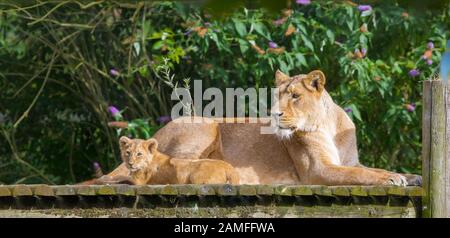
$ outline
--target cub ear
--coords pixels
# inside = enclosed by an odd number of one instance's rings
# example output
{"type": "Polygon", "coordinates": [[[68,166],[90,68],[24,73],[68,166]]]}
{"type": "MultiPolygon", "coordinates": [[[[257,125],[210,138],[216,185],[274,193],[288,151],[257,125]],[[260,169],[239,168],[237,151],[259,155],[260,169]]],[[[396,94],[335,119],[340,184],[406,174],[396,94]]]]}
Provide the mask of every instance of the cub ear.
{"type": "Polygon", "coordinates": [[[148,150],[152,152],[153,154],[157,152],[158,144],[157,140],[153,138],[146,140],[146,142],[148,150]]]}
{"type": "Polygon", "coordinates": [[[311,72],[310,72],[307,76],[303,81],[306,88],[312,91],[316,91],[320,93],[324,90],[324,85],[325,87],[326,80],[325,76],[323,72],[319,70],[315,70],[311,72]]]}
{"type": "Polygon", "coordinates": [[[123,137],[120,137],[119,142],[121,148],[123,148],[128,145],[131,141],[131,139],[125,136],[121,136],[123,137]]]}
{"type": "Polygon", "coordinates": [[[275,82],[277,86],[281,85],[284,82],[290,78],[290,77],[279,70],[277,70],[275,74],[275,82]]]}

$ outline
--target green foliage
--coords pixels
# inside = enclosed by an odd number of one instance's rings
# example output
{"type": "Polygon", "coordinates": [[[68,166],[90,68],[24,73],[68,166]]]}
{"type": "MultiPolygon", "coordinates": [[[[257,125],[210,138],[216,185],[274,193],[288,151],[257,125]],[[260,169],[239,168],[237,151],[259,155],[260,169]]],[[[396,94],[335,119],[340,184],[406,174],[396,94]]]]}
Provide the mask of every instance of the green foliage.
{"type": "Polygon", "coordinates": [[[445,38],[449,38],[449,6],[432,11],[402,7],[390,1],[372,5],[373,10],[362,12],[348,2],[316,1],[308,5],[291,4],[292,11],[269,11],[249,5],[245,8],[238,8],[226,17],[214,19],[209,10],[176,2],[140,3],[132,4],[97,1],[84,5],[78,2],[42,3],[33,6],[0,4],[0,183],[37,183],[42,182],[71,183],[90,177],[92,162],[98,161],[107,172],[119,164],[117,135],[149,138],[163,123],[158,122],[159,117],[169,115],[171,106],[170,96],[171,86],[155,72],[165,59],[175,76],[175,83],[186,84],[185,78],[203,79],[203,87],[273,87],[273,74],[278,68],[292,76],[320,68],[327,76],[327,88],[337,103],[344,108],[357,125],[357,133],[361,160],[366,165],[406,172],[420,172],[421,82],[435,74],[444,45],[445,38]],[[119,130],[109,127],[107,123],[114,120],[128,121],[128,127],[119,130]],[[427,50],[427,42],[434,42],[430,66],[422,57],[427,50]],[[113,104],[121,110],[120,118],[113,118],[107,110],[113,104]],[[420,73],[414,77],[408,74],[414,68],[420,73]],[[278,47],[270,48],[270,42],[275,43],[278,47]]]}

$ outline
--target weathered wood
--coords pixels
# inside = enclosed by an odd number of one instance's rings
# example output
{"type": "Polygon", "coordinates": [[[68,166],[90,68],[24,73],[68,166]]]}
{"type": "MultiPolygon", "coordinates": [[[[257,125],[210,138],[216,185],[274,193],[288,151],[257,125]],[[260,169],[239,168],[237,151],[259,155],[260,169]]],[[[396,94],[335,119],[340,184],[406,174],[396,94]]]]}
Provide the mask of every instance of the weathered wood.
{"type": "Polygon", "coordinates": [[[116,192],[112,186],[107,185],[105,186],[100,186],[96,192],[99,195],[116,195],[116,192]]]}
{"type": "MultiPolygon", "coordinates": [[[[71,185],[59,186],[35,185],[0,186],[3,196],[0,202],[8,202],[6,211],[0,207],[0,216],[40,216],[62,210],[54,209],[58,207],[72,207],[64,210],[69,214],[79,214],[83,217],[96,217],[99,213],[112,214],[116,208],[126,209],[136,216],[171,217],[175,216],[186,217],[329,217],[415,217],[420,215],[420,204],[410,202],[418,199],[421,195],[421,187],[363,186],[339,186],[279,185],[153,185],[144,186],[111,185],[75,186],[71,185]],[[41,208],[39,204],[41,197],[47,197],[53,194],[57,199],[46,200],[48,206],[38,214],[32,213],[41,208]],[[106,194],[113,202],[105,207],[101,201],[106,194]],[[39,199],[17,198],[14,196],[33,196],[39,199]],[[365,196],[373,196],[377,199],[358,200],[365,196]],[[126,203],[119,202],[125,194],[127,198],[126,203]],[[24,209],[28,212],[21,213],[16,209],[24,209]],[[356,199],[340,199],[344,197],[356,197],[356,199]],[[192,209],[193,204],[203,204],[197,207],[192,209]],[[82,199],[70,199],[80,195],[82,199]],[[183,196],[189,196],[189,199],[182,199],[183,196]],[[137,206],[142,209],[134,210],[137,206]],[[85,196],[92,196],[88,200],[85,196]],[[383,203],[377,202],[383,199],[383,203]],[[338,199],[329,199],[334,197],[338,199]]],[[[111,216],[121,216],[129,213],[121,213],[111,216]]]]}
{"type": "Polygon", "coordinates": [[[431,120],[432,98],[432,94],[431,87],[432,81],[428,80],[423,82],[423,94],[422,124],[422,184],[423,188],[422,207],[422,213],[424,217],[431,217],[430,194],[430,164],[431,156],[430,158],[431,134],[431,120]]]}
{"type": "Polygon", "coordinates": [[[447,210],[446,201],[447,201],[446,194],[446,185],[445,181],[446,167],[445,159],[446,153],[446,128],[445,93],[445,86],[443,82],[439,80],[432,81],[431,91],[432,89],[431,127],[431,137],[430,156],[431,160],[430,165],[431,169],[430,174],[430,194],[431,216],[434,217],[446,217],[447,210]]]}
{"type": "Polygon", "coordinates": [[[33,194],[31,189],[30,186],[24,185],[17,185],[12,188],[12,192],[13,196],[32,196],[33,194]]]}
{"type": "Polygon", "coordinates": [[[258,194],[259,195],[265,195],[270,196],[268,195],[273,195],[274,191],[274,188],[272,186],[266,185],[259,185],[259,187],[258,185],[256,189],[258,194]]]}
{"type": "Polygon", "coordinates": [[[117,194],[122,195],[129,196],[133,196],[137,193],[136,192],[133,186],[121,185],[115,185],[114,187],[117,194]]]}
{"type": "Polygon", "coordinates": [[[227,184],[225,185],[219,185],[217,188],[217,194],[223,196],[232,196],[237,195],[237,187],[232,185],[227,184]]]}
{"type": "Polygon", "coordinates": [[[7,186],[0,186],[0,197],[7,197],[12,195],[11,191],[10,190],[7,186]]]}
{"type": "Polygon", "coordinates": [[[44,196],[51,197],[55,196],[53,189],[50,186],[46,185],[35,185],[33,189],[35,197],[36,196],[44,196]]]}
{"type": "Polygon", "coordinates": [[[195,209],[191,207],[182,207],[170,208],[162,207],[133,209],[135,208],[93,208],[81,209],[77,208],[71,209],[52,209],[40,210],[36,209],[30,210],[22,210],[10,209],[0,210],[0,217],[31,217],[35,218],[40,217],[84,217],[89,218],[100,217],[104,218],[109,217],[113,218],[128,217],[168,218],[178,217],[185,218],[203,218],[207,217],[214,218],[235,218],[239,217],[246,218],[293,218],[298,217],[305,218],[320,217],[318,218],[329,217],[361,218],[366,217],[380,217],[413,218],[417,216],[414,207],[410,206],[404,206],[396,207],[358,204],[350,206],[343,205],[329,206],[299,206],[295,205],[287,207],[271,206],[243,206],[221,207],[219,206],[205,207],[200,206],[195,209]]]}
{"type": "Polygon", "coordinates": [[[65,186],[57,186],[53,187],[55,194],[55,195],[59,196],[63,196],[76,195],[76,189],[72,186],[67,185],[65,186]]]}
{"type": "Polygon", "coordinates": [[[179,185],[177,189],[179,194],[185,196],[190,196],[197,195],[197,190],[198,190],[196,185],[179,185]]]}
{"type": "Polygon", "coordinates": [[[78,195],[85,196],[92,196],[96,195],[96,186],[89,186],[83,185],[85,186],[77,186],[76,191],[78,195]]]}
{"type": "Polygon", "coordinates": [[[239,188],[239,195],[244,196],[253,196],[257,194],[256,187],[252,185],[240,185],[239,188]]]}
{"type": "Polygon", "coordinates": [[[446,217],[450,219],[450,145],[449,147],[450,139],[450,87],[447,82],[446,87],[445,101],[446,113],[446,144],[445,142],[446,148],[446,158],[445,156],[446,170],[445,168],[446,174],[445,178],[446,186],[446,198],[447,212],[446,217]]]}

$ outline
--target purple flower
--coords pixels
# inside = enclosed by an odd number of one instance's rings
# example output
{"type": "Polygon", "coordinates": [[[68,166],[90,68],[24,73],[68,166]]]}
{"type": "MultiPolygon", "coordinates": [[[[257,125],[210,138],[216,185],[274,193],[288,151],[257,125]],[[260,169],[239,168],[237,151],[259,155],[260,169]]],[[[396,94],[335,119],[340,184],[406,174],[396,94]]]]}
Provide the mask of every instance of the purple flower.
{"type": "Polygon", "coordinates": [[[359,11],[363,12],[372,10],[372,7],[369,5],[359,5],[358,8],[359,11]]]}
{"type": "Polygon", "coordinates": [[[363,57],[366,56],[367,50],[366,48],[362,48],[361,51],[363,57]]]}
{"type": "Polygon", "coordinates": [[[278,48],[278,46],[275,42],[271,41],[269,43],[269,48],[278,48]]]}
{"type": "Polygon", "coordinates": [[[110,106],[109,105],[108,110],[113,117],[120,116],[120,111],[114,106],[110,106]]]}
{"type": "Polygon", "coordinates": [[[115,70],[117,69],[111,68],[113,69],[110,69],[109,73],[113,76],[115,76],[116,77],[120,75],[119,71],[115,70]]]}
{"type": "Polygon", "coordinates": [[[96,170],[101,169],[100,164],[98,162],[94,162],[93,165],[94,169],[96,170]]]}
{"type": "Polygon", "coordinates": [[[416,106],[416,104],[414,103],[410,103],[412,104],[406,104],[405,107],[407,111],[412,112],[415,110],[416,106]]]}
{"type": "Polygon", "coordinates": [[[307,5],[311,3],[311,1],[309,0],[296,0],[296,3],[302,5],[307,5]]]}
{"type": "Polygon", "coordinates": [[[203,24],[207,27],[210,27],[211,25],[211,23],[210,22],[206,22],[203,24]]]}
{"type": "Polygon", "coordinates": [[[171,121],[172,120],[170,116],[161,116],[156,120],[160,123],[165,124],[171,121]]]}
{"type": "Polygon", "coordinates": [[[433,49],[434,47],[434,43],[432,42],[428,42],[427,47],[429,49],[433,49]]]}
{"type": "Polygon", "coordinates": [[[352,109],[348,107],[343,110],[347,113],[351,113],[352,111],[352,109]]]}
{"type": "Polygon", "coordinates": [[[415,69],[413,69],[409,71],[409,75],[412,77],[415,77],[419,75],[420,74],[419,70],[415,69]]]}
{"type": "Polygon", "coordinates": [[[427,65],[432,65],[433,61],[430,59],[429,59],[426,61],[427,65]]]}

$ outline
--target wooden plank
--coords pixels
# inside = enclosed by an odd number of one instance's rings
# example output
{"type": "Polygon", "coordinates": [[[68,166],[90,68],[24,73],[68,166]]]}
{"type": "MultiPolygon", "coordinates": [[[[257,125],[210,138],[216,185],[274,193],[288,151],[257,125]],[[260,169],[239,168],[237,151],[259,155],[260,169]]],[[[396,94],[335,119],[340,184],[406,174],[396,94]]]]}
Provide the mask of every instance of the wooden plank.
{"type": "Polygon", "coordinates": [[[179,195],[190,196],[192,196],[197,195],[198,187],[197,185],[189,184],[185,185],[179,185],[177,188],[179,195]]]}
{"type": "Polygon", "coordinates": [[[445,152],[446,145],[445,136],[446,132],[445,123],[446,125],[445,98],[444,92],[445,86],[441,80],[432,81],[432,105],[431,114],[432,112],[431,121],[431,142],[430,153],[431,161],[430,168],[431,166],[430,179],[430,193],[431,213],[432,217],[446,217],[447,209],[446,203],[447,199],[445,196],[446,194],[445,173],[446,166],[445,162],[446,150],[445,152]]]}
{"type": "Polygon", "coordinates": [[[275,185],[274,188],[274,192],[276,195],[285,196],[291,196],[292,194],[292,187],[285,185],[275,185]]]}
{"type": "Polygon", "coordinates": [[[136,193],[139,195],[155,195],[160,194],[160,193],[162,186],[158,186],[152,185],[154,186],[149,185],[146,185],[142,186],[136,186],[136,193]]]}
{"type": "Polygon", "coordinates": [[[367,187],[368,192],[369,196],[386,196],[387,194],[386,189],[387,191],[387,187],[375,186],[373,187],[367,187]]]}
{"type": "Polygon", "coordinates": [[[89,186],[85,185],[80,185],[82,186],[76,186],[76,190],[78,195],[85,196],[95,196],[96,194],[96,187],[98,187],[98,185],[93,185],[89,186]]]}
{"type": "Polygon", "coordinates": [[[331,187],[326,186],[318,185],[316,186],[312,186],[312,191],[313,189],[314,194],[321,196],[332,196],[332,192],[330,188],[331,187]]]}
{"type": "Polygon", "coordinates": [[[32,186],[34,193],[34,195],[38,196],[42,196],[51,197],[55,196],[53,189],[48,185],[36,185],[32,186]]]}
{"type": "Polygon", "coordinates": [[[0,197],[7,197],[12,195],[11,191],[10,191],[9,187],[0,185],[0,197]]]}
{"type": "Polygon", "coordinates": [[[387,192],[389,196],[390,195],[401,196],[405,196],[407,195],[407,191],[405,187],[395,186],[391,186],[393,187],[389,187],[387,192]]]}
{"type": "Polygon", "coordinates": [[[241,185],[238,187],[239,191],[239,195],[242,196],[255,196],[257,191],[256,190],[256,186],[252,185],[241,185]]]}
{"type": "Polygon", "coordinates": [[[161,188],[160,193],[162,195],[178,195],[178,191],[176,185],[166,185],[161,188]]]}
{"type": "Polygon", "coordinates": [[[333,195],[340,196],[350,196],[350,188],[346,186],[335,186],[331,187],[331,188],[333,195]]]}
{"type": "Polygon", "coordinates": [[[69,196],[76,195],[76,191],[74,186],[66,185],[62,185],[64,186],[53,186],[53,190],[54,190],[56,196],[69,196]]]}
{"type": "Polygon", "coordinates": [[[445,142],[446,148],[446,156],[445,160],[446,166],[446,175],[445,179],[446,185],[446,193],[445,197],[447,198],[446,202],[447,208],[447,212],[446,217],[450,219],[450,148],[449,144],[450,140],[450,87],[447,81],[446,88],[445,100],[446,102],[445,106],[446,108],[446,144],[445,142]]]}
{"type": "Polygon", "coordinates": [[[407,196],[412,197],[421,197],[423,193],[422,188],[423,187],[414,186],[412,187],[407,187],[407,196]]]}
{"type": "Polygon", "coordinates": [[[12,188],[12,192],[13,196],[31,196],[33,195],[32,191],[30,187],[26,185],[16,185],[12,188]]]}
{"type": "Polygon", "coordinates": [[[100,186],[96,192],[97,195],[116,195],[116,191],[115,190],[112,186],[108,185],[103,185],[105,186],[100,186]]]}
{"type": "Polygon", "coordinates": [[[431,132],[431,113],[432,105],[431,80],[423,81],[423,96],[422,122],[422,184],[423,188],[422,205],[422,211],[423,217],[431,217],[430,196],[430,160],[431,132]]]}
{"type": "Polygon", "coordinates": [[[230,184],[227,184],[223,185],[219,185],[217,188],[217,194],[223,196],[234,196],[238,194],[237,186],[229,185],[230,184]]]}
{"type": "Polygon", "coordinates": [[[273,195],[274,191],[273,187],[268,185],[257,185],[257,194],[260,195],[266,195],[268,196],[273,195]]]}
{"type": "Polygon", "coordinates": [[[357,196],[364,197],[368,196],[368,193],[366,188],[362,186],[352,186],[351,188],[351,192],[350,192],[352,196],[357,196]]]}
{"type": "Polygon", "coordinates": [[[118,184],[120,185],[113,185],[117,194],[127,196],[135,196],[136,194],[136,192],[133,186],[122,184],[118,184]]]}
{"type": "Polygon", "coordinates": [[[296,186],[292,188],[292,194],[295,196],[312,196],[314,194],[310,186],[296,186]]]}
{"type": "Polygon", "coordinates": [[[202,185],[198,187],[198,195],[216,195],[216,191],[215,190],[212,186],[206,185],[202,185]]]}

